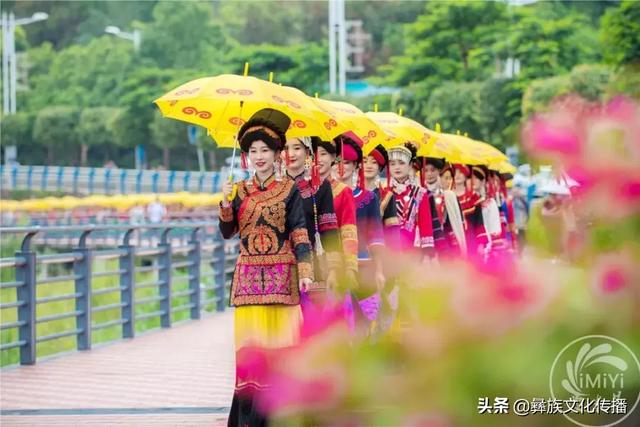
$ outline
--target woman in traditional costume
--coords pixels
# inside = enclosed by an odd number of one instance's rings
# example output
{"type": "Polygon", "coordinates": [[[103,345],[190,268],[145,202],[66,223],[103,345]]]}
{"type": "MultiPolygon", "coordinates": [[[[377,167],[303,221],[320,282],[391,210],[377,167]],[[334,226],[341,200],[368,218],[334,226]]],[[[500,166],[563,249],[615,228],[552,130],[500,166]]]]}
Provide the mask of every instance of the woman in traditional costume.
{"type": "Polygon", "coordinates": [[[381,303],[380,295],[385,285],[385,277],[383,268],[384,233],[382,220],[380,214],[380,205],[378,197],[374,192],[366,189],[363,164],[362,142],[356,137],[344,136],[339,139],[342,155],[342,168],[343,172],[340,178],[341,182],[352,189],[356,208],[356,222],[358,230],[358,288],[352,291],[358,303],[354,310],[354,321],[352,326],[365,334],[370,330],[371,323],[376,319],[381,303]]]}
{"type": "Polygon", "coordinates": [[[338,225],[338,233],[340,241],[342,258],[341,271],[344,275],[344,283],[338,283],[339,286],[354,287],[357,282],[358,263],[357,259],[358,247],[358,234],[356,226],[356,209],[352,190],[333,176],[333,167],[339,164],[337,145],[335,141],[324,141],[314,136],[312,140],[313,150],[317,159],[319,177],[329,182],[332,191],[334,207],[338,225]]]}
{"type": "Polygon", "coordinates": [[[284,156],[288,176],[295,181],[302,199],[307,230],[314,253],[314,265],[315,281],[309,292],[313,299],[321,300],[323,298],[314,298],[319,292],[323,293],[326,288],[331,289],[336,286],[338,270],[340,266],[340,250],[337,218],[334,207],[331,185],[326,179],[320,179],[317,162],[313,155],[311,137],[302,137],[300,138],[291,138],[286,141],[284,156]]]}
{"type": "Polygon", "coordinates": [[[398,220],[395,199],[393,192],[390,187],[390,177],[388,169],[388,155],[386,150],[382,145],[378,145],[363,159],[363,166],[365,181],[365,188],[375,193],[378,197],[380,201],[380,213],[385,230],[385,239],[388,240],[393,231],[397,229],[398,225],[398,220]],[[382,171],[386,171],[387,178],[385,183],[382,183],[379,178],[382,171]]]}
{"type": "Polygon", "coordinates": [[[234,307],[236,359],[237,366],[234,396],[228,422],[228,426],[265,426],[268,420],[256,404],[255,393],[269,386],[261,376],[262,371],[246,361],[256,348],[268,360],[270,350],[288,347],[298,343],[302,316],[300,305],[300,293],[313,283],[311,247],[307,232],[302,199],[294,181],[286,177],[279,177],[277,160],[285,142],[285,134],[291,120],[284,113],[271,109],[262,109],[241,127],[238,137],[244,160],[248,159],[255,170],[255,176],[238,184],[236,193],[232,198],[233,186],[229,181],[223,185],[223,200],[220,207],[219,227],[224,238],[230,238],[238,232],[240,240],[240,249],[232,281],[230,303],[234,307]]]}
{"type": "Polygon", "coordinates": [[[418,255],[420,259],[425,260],[432,258],[436,255],[436,246],[441,247],[443,239],[443,231],[435,209],[435,202],[426,189],[417,184],[413,171],[413,163],[416,159],[417,149],[409,143],[389,149],[389,168],[391,176],[391,188],[395,197],[399,224],[399,229],[397,242],[398,248],[410,255],[418,255]]]}
{"type": "Polygon", "coordinates": [[[433,196],[435,202],[437,215],[443,227],[445,244],[441,252],[442,255],[453,256],[459,256],[467,253],[466,242],[464,227],[464,220],[458,200],[455,194],[448,189],[444,189],[440,180],[440,175],[445,166],[444,160],[435,158],[425,157],[423,163],[423,167],[421,173],[423,174],[427,189],[433,196]]]}

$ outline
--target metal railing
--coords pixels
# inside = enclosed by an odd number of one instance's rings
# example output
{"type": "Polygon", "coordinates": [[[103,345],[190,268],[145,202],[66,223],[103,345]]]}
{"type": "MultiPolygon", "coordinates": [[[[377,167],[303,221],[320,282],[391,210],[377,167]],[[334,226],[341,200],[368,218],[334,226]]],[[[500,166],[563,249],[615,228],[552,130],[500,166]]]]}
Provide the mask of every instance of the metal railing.
{"type": "Polygon", "coordinates": [[[193,222],[137,225],[36,227],[0,228],[0,234],[5,239],[10,235],[24,236],[14,257],[0,259],[0,270],[14,269],[13,280],[0,282],[0,290],[5,300],[0,303],[3,319],[10,317],[16,320],[0,324],[0,331],[17,330],[17,339],[0,344],[0,351],[4,352],[19,348],[19,362],[24,365],[35,364],[38,344],[67,337],[76,336],[75,348],[88,351],[92,346],[92,332],[108,328],[120,328],[122,338],[132,338],[137,334],[136,322],[154,318],[159,320],[161,328],[171,327],[176,313],[189,311],[188,319],[199,319],[203,309],[208,306],[217,311],[224,311],[227,302],[229,277],[234,270],[238,241],[224,241],[217,229],[217,222],[193,222]],[[66,235],[66,239],[73,242],[73,247],[57,253],[37,254],[32,246],[38,235],[52,234],[59,236],[66,235]],[[75,319],[74,327],[69,330],[56,330],[47,335],[38,334],[38,325],[64,319],[75,319]],[[44,316],[37,315],[43,305],[74,300],[73,310],[65,312],[49,312],[44,316]],[[41,297],[43,287],[64,283],[73,283],[73,291],[65,293],[55,292],[41,297]],[[94,271],[95,260],[117,260],[117,269],[94,271]],[[93,236],[102,233],[119,232],[118,240],[109,240],[111,247],[93,236]],[[37,273],[46,273],[49,266],[64,265],[68,271],[52,276],[37,273]],[[153,238],[147,241],[135,239],[142,231],[153,232],[153,238]],[[95,306],[100,297],[109,294],[115,302],[95,306]],[[97,323],[94,319],[98,313],[110,313],[108,321],[97,323]],[[109,278],[106,286],[95,286],[97,278],[109,278]],[[155,289],[152,295],[136,295],[143,289],[155,289]],[[140,275],[157,275],[149,280],[140,281],[140,275]],[[15,298],[8,298],[9,289],[15,289],[15,298]],[[11,310],[17,311],[14,316],[5,316],[11,310]],[[187,285],[180,286],[175,285],[184,279],[187,285]],[[179,269],[186,269],[186,274],[177,274],[179,269]]]}
{"type": "MultiPolygon", "coordinates": [[[[221,188],[221,176],[227,176],[227,172],[207,172],[144,170],[108,168],[71,167],[55,166],[0,166],[1,185],[4,190],[26,190],[57,191],[76,194],[119,194],[142,193],[168,193],[184,191],[191,192],[219,192],[221,188]]],[[[242,174],[236,173],[240,179],[242,174]]]]}

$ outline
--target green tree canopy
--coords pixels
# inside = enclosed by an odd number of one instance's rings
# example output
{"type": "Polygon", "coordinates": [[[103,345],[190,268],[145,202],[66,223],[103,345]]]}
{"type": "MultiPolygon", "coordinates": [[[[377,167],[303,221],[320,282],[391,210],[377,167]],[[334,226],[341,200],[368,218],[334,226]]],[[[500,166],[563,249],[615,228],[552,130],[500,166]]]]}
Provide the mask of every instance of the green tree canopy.
{"type": "Polygon", "coordinates": [[[617,66],[621,66],[640,62],[640,2],[627,0],[622,2],[618,8],[611,9],[602,17],[601,36],[605,49],[605,57],[608,62],[617,66]]]}

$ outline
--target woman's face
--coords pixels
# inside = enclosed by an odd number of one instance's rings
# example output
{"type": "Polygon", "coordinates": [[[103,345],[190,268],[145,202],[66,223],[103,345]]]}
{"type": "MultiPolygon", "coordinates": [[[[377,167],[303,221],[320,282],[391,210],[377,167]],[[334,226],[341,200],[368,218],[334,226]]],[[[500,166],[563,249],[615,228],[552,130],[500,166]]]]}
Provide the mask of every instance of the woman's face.
{"type": "Polygon", "coordinates": [[[485,180],[477,177],[476,175],[473,179],[473,187],[474,191],[479,193],[484,188],[485,184],[485,180]]]}
{"type": "MultiPolygon", "coordinates": [[[[290,172],[300,172],[304,167],[306,159],[308,154],[306,148],[300,140],[296,138],[291,138],[293,139],[288,139],[285,146],[285,150],[287,150],[289,158],[289,162],[286,169],[290,172]]],[[[286,160],[286,154],[283,150],[283,155],[286,160]]]]}
{"type": "Polygon", "coordinates": [[[251,145],[249,149],[248,156],[250,162],[257,174],[263,175],[272,173],[274,169],[274,165],[276,157],[276,152],[270,148],[261,140],[256,140],[251,145]]]}
{"type": "Polygon", "coordinates": [[[450,170],[448,168],[440,177],[442,188],[447,189],[447,190],[452,188],[453,182],[453,177],[450,170]]]}
{"type": "Polygon", "coordinates": [[[336,157],[336,156],[330,153],[323,147],[319,146],[317,149],[317,154],[318,172],[320,176],[325,177],[329,175],[331,171],[332,165],[336,157]]]}
{"type": "Polygon", "coordinates": [[[356,169],[356,163],[352,161],[348,160],[343,160],[343,173],[341,177],[342,180],[346,180],[351,179],[352,175],[355,173],[356,169]]]}
{"type": "Polygon", "coordinates": [[[402,160],[396,160],[389,160],[389,169],[391,176],[395,179],[399,181],[403,181],[409,177],[411,166],[410,164],[402,160]]]}
{"type": "Polygon", "coordinates": [[[457,186],[461,186],[465,185],[466,179],[466,177],[464,173],[457,169],[455,169],[455,172],[454,181],[456,185],[457,186]]]}
{"type": "Polygon", "coordinates": [[[375,179],[379,175],[380,171],[380,167],[378,163],[373,156],[366,156],[363,161],[364,167],[364,174],[366,179],[369,180],[375,179]]]}
{"type": "Polygon", "coordinates": [[[439,175],[439,171],[436,167],[431,164],[427,164],[424,166],[424,170],[426,181],[429,184],[434,184],[437,182],[439,175]]]}

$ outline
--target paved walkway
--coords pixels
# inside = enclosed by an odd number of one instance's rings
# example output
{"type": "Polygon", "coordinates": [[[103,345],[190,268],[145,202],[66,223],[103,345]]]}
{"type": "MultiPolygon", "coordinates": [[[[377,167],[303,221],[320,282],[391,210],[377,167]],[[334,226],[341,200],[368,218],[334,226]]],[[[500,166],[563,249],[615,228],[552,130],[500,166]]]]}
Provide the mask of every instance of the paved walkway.
{"type": "Polygon", "coordinates": [[[222,314],[216,314],[199,321],[188,322],[166,330],[155,331],[143,336],[94,349],[39,362],[35,365],[5,369],[0,372],[1,409],[0,424],[6,426],[225,426],[233,390],[234,372],[233,331],[233,313],[229,310],[222,314]]]}

